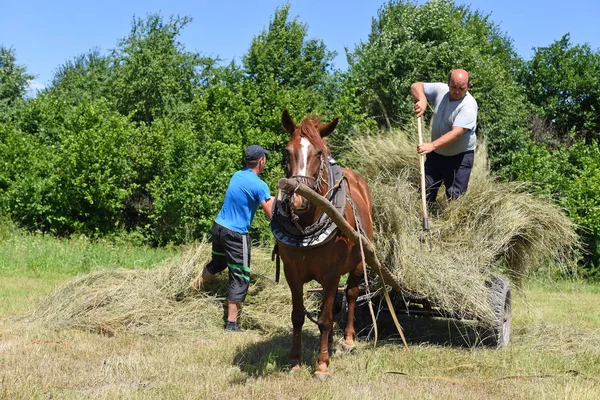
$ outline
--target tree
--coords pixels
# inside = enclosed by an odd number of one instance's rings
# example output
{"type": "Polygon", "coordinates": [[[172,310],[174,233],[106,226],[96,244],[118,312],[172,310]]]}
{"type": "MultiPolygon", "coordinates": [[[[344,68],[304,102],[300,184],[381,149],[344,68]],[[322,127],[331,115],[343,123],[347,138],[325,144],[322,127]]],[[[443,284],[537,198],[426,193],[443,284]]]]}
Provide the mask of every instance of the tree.
{"type": "Polygon", "coordinates": [[[536,49],[533,58],[525,63],[518,75],[519,81],[527,98],[532,105],[533,111],[546,124],[542,129],[551,133],[551,138],[560,142],[570,138],[582,138],[587,141],[600,138],[600,52],[593,52],[588,44],[578,45],[572,45],[570,41],[570,35],[567,34],[547,47],[540,47],[536,49]]]}
{"type": "Polygon", "coordinates": [[[327,50],[323,40],[307,39],[307,26],[299,22],[297,18],[289,21],[289,13],[290,5],[288,4],[281,8],[277,8],[268,28],[253,38],[249,51],[243,58],[243,64],[246,72],[252,81],[256,83],[273,80],[283,87],[298,87],[302,86],[314,88],[318,88],[328,76],[332,61],[337,53],[327,50]]]}
{"type": "Polygon", "coordinates": [[[172,17],[165,23],[160,15],[154,14],[144,19],[134,19],[130,35],[119,42],[117,49],[113,50],[110,57],[112,72],[108,81],[108,95],[113,99],[119,112],[131,117],[133,121],[150,124],[156,119],[176,111],[183,105],[191,103],[198,77],[197,70],[202,67],[205,61],[210,64],[211,60],[202,59],[199,54],[185,51],[184,47],[177,39],[182,29],[192,21],[190,17],[172,17]]]}
{"type": "Polygon", "coordinates": [[[93,49],[87,53],[78,56],[73,59],[66,62],[57,69],[50,86],[45,91],[54,94],[64,99],[68,99],[71,104],[76,105],[81,101],[85,99],[97,99],[101,97],[106,97],[110,90],[107,81],[112,71],[110,67],[111,61],[109,57],[101,54],[99,49],[93,49]]]}
{"type": "MultiPolygon", "coordinates": [[[[22,100],[24,97],[30,80],[34,79],[34,76],[27,73],[25,67],[17,64],[16,60],[15,49],[0,46],[0,110],[5,110],[16,102],[22,100]]],[[[1,113],[0,118],[2,118],[1,113]]]]}

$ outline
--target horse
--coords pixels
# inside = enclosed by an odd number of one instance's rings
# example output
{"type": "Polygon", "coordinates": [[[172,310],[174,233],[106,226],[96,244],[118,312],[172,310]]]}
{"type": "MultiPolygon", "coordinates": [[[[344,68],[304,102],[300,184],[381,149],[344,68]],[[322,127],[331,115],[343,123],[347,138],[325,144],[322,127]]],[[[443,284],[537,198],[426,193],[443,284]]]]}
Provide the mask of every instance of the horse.
{"type": "MultiPolygon", "coordinates": [[[[333,339],[333,309],[341,276],[348,273],[346,292],[348,313],[344,336],[343,349],[349,352],[354,349],[356,336],[354,325],[355,304],[359,293],[358,284],[365,267],[359,244],[353,242],[336,228],[334,223],[326,239],[320,238],[321,243],[314,244],[313,238],[302,244],[302,237],[294,242],[275,235],[279,256],[283,262],[285,277],[291,291],[292,303],[291,317],[293,330],[290,354],[292,372],[298,370],[302,362],[302,328],[305,321],[305,311],[303,303],[303,285],[314,280],[322,285],[322,306],[317,322],[320,332],[320,346],[315,377],[325,381],[329,376],[329,346],[333,339]]],[[[334,162],[330,155],[325,138],[335,131],[339,118],[324,124],[315,117],[307,116],[298,124],[294,123],[287,110],[282,113],[283,129],[291,135],[284,152],[286,178],[293,178],[326,197],[341,188],[345,189],[340,201],[346,221],[372,241],[373,234],[372,203],[370,190],[365,180],[357,173],[351,170],[337,167],[343,176],[335,184],[330,178],[334,162]]],[[[296,193],[286,193],[287,209],[273,215],[271,229],[277,217],[286,219],[287,226],[295,226],[298,232],[304,232],[317,225],[326,225],[324,212],[296,193]]],[[[278,193],[274,208],[282,207],[282,194],[278,193]]],[[[324,236],[322,228],[316,235],[324,236]]]]}

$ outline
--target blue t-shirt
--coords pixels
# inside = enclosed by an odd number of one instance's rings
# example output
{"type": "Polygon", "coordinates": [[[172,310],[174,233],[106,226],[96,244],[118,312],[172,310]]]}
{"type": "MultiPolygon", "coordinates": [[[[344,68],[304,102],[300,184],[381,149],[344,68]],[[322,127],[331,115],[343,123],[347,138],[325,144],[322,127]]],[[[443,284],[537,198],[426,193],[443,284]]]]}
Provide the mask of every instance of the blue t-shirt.
{"type": "Polygon", "coordinates": [[[230,180],[223,205],[216,219],[217,223],[227,228],[242,234],[247,234],[259,204],[271,197],[269,189],[266,183],[260,179],[252,169],[245,168],[236,172],[230,180]]]}

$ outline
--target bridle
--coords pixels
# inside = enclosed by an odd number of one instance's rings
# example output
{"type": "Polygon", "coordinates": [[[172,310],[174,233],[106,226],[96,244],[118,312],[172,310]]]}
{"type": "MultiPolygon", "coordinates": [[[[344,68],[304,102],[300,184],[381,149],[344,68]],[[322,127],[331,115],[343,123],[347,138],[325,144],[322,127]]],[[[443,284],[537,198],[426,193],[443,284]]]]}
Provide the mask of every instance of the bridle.
{"type": "Polygon", "coordinates": [[[321,184],[324,183],[329,187],[329,182],[324,177],[324,172],[326,169],[326,164],[324,158],[322,154],[318,156],[320,159],[320,163],[319,172],[317,178],[311,176],[299,175],[295,175],[290,178],[296,179],[300,183],[304,184],[314,191],[320,194],[321,184]]]}

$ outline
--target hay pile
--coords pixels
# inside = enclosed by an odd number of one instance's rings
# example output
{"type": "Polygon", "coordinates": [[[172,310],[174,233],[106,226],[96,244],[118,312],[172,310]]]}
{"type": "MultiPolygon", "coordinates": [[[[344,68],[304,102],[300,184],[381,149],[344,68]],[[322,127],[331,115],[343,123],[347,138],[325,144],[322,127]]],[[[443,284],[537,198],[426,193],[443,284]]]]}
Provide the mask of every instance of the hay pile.
{"type": "MultiPolygon", "coordinates": [[[[201,243],[190,248],[180,256],[172,259],[154,269],[118,270],[102,270],[76,277],[59,287],[25,318],[29,322],[58,329],[73,328],[110,335],[126,331],[143,335],[166,335],[192,333],[221,333],[224,325],[227,288],[227,272],[220,274],[201,291],[192,291],[188,285],[210,259],[211,244],[201,243]]],[[[285,283],[275,284],[273,277],[273,264],[263,251],[253,251],[253,260],[251,285],[239,321],[242,328],[255,329],[270,333],[290,329],[291,298],[289,289],[285,283]]],[[[318,306],[308,298],[307,309],[314,310],[318,306]]]]}
{"type": "Polygon", "coordinates": [[[448,202],[445,198],[443,185],[436,203],[429,212],[429,225],[441,232],[442,248],[430,252],[428,247],[422,247],[414,233],[422,232],[419,167],[415,140],[403,132],[397,131],[385,135],[359,138],[352,141],[354,153],[350,159],[353,168],[362,174],[371,187],[374,207],[375,243],[377,253],[407,289],[426,295],[433,304],[447,310],[454,310],[460,315],[474,314],[484,319],[492,318],[485,281],[492,271],[508,275],[517,284],[531,272],[542,269],[566,268],[577,240],[573,224],[560,209],[544,200],[527,193],[522,185],[497,181],[490,177],[485,146],[481,144],[477,150],[468,192],[456,201],[448,202]]]}

